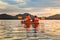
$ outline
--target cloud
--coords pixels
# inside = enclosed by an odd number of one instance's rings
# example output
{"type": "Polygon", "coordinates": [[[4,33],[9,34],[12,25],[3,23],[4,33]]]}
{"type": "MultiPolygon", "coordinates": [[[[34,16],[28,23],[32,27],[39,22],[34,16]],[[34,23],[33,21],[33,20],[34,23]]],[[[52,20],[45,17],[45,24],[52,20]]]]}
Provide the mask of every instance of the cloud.
{"type": "MultiPolygon", "coordinates": [[[[59,13],[60,13],[60,0],[0,0],[0,12],[19,12],[21,13],[28,12],[34,15],[34,14],[39,15],[37,14],[44,15],[42,14],[46,15],[44,14],[49,15],[53,15],[59,13]]],[[[18,13],[14,13],[16,14],[18,13]]],[[[9,13],[9,14],[10,14],[11,13],[9,13]]]]}
{"type": "Polygon", "coordinates": [[[4,9],[9,5],[7,3],[0,1],[0,10],[3,9],[4,9]]]}
{"type": "Polygon", "coordinates": [[[19,4],[19,3],[13,0],[0,0],[3,2],[13,5],[19,4]]]}
{"type": "Polygon", "coordinates": [[[29,2],[29,5],[33,7],[60,7],[59,3],[60,5],[60,0],[31,0],[31,2],[29,2]]]}
{"type": "Polygon", "coordinates": [[[59,3],[60,5],[60,0],[0,0],[11,5],[15,5],[21,7],[60,7],[59,3]]]}
{"type": "Polygon", "coordinates": [[[24,6],[29,3],[26,3],[30,1],[28,0],[0,0],[7,3],[11,5],[20,5],[20,6],[24,5],[24,6]]]}
{"type": "Polygon", "coordinates": [[[24,13],[26,12],[32,14],[32,15],[37,15],[37,16],[51,16],[51,15],[60,14],[60,7],[58,8],[57,6],[56,8],[48,7],[48,8],[27,8],[25,9],[25,8],[21,8],[19,9],[18,7],[16,8],[13,6],[12,8],[11,7],[1,11],[7,11],[8,14],[10,14],[10,15],[17,15],[17,14],[24,13]],[[12,8],[14,8],[12,9],[12,8]],[[7,9],[9,9],[7,10],[7,9]],[[14,13],[13,12],[14,12],[14,13]],[[12,14],[13,13],[13,14],[12,14]]]}
{"type": "Polygon", "coordinates": [[[27,3],[23,0],[13,0],[18,3],[20,4],[17,5],[23,6],[21,5],[26,5],[27,3]]]}

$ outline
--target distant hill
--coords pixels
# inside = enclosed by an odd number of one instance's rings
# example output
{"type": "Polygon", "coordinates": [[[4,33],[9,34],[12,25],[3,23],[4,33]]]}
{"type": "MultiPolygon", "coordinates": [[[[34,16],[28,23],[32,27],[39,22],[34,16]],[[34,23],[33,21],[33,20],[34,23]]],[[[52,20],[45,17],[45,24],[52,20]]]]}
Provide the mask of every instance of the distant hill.
{"type": "Polygon", "coordinates": [[[13,20],[17,20],[18,18],[18,16],[22,16],[22,20],[23,19],[28,15],[32,16],[31,17],[31,20],[34,16],[28,13],[23,13],[25,14],[19,14],[15,16],[7,15],[9,14],[0,14],[0,19],[2,19],[6,20],[4,19],[11,20],[9,19],[13,20]]]}
{"type": "MultiPolygon", "coordinates": [[[[11,20],[18,20],[18,16],[22,16],[22,20],[23,19],[28,15],[32,16],[31,17],[32,20],[34,17],[34,16],[28,13],[23,13],[25,14],[19,14],[15,16],[13,16],[6,14],[0,14],[0,21],[1,19],[6,20],[4,19],[11,20]]],[[[46,17],[45,16],[46,20],[60,20],[60,14],[57,14],[52,16],[46,17]]]]}
{"type": "Polygon", "coordinates": [[[51,19],[51,20],[55,19],[56,20],[60,20],[60,14],[55,14],[57,15],[50,16],[45,19],[51,19]]]}
{"type": "Polygon", "coordinates": [[[13,16],[5,14],[1,14],[0,17],[0,19],[13,19],[13,16]]]}
{"type": "Polygon", "coordinates": [[[31,17],[31,20],[34,16],[28,13],[23,13],[25,14],[19,14],[14,17],[22,16],[22,20],[23,19],[28,15],[32,16],[31,17]]]}

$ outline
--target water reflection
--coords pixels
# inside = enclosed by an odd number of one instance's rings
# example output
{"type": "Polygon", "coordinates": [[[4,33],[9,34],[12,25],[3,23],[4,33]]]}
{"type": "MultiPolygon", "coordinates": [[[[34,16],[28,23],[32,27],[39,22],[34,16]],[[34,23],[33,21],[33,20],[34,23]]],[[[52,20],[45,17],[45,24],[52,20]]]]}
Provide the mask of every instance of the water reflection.
{"type": "MultiPolygon", "coordinates": [[[[6,38],[6,37],[9,37],[10,38],[12,37],[13,39],[16,39],[17,38],[18,39],[18,38],[25,38],[26,37],[26,29],[25,29],[23,24],[21,24],[21,20],[0,20],[0,35],[1,37],[0,38],[2,38],[3,39],[5,37],[6,38]],[[20,28],[20,29],[17,29],[20,28]],[[20,29],[22,29],[20,30],[20,29]]],[[[42,35],[39,36],[42,37],[44,36],[46,38],[46,37],[50,37],[51,38],[51,37],[55,39],[55,37],[52,37],[52,36],[55,36],[55,35],[60,35],[60,20],[45,20],[44,24],[45,24],[45,35],[43,35],[41,32],[40,34],[42,34],[42,35]],[[48,35],[50,34],[51,36],[48,35]],[[46,35],[46,34],[48,34],[46,35]],[[53,34],[53,35],[52,35],[53,34]]],[[[39,29],[40,31],[41,29],[39,29]]],[[[41,26],[38,26],[41,27],[41,26]]],[[[48,40],[46,39],[46,40],[48,40]]],[[[40,21],[41,22],[41,21],[40,21]]],[[[57,36],[56,36],[57,37],[57,36]]],[[[60,37],[60,36],[59,37],[60,37]]]]}

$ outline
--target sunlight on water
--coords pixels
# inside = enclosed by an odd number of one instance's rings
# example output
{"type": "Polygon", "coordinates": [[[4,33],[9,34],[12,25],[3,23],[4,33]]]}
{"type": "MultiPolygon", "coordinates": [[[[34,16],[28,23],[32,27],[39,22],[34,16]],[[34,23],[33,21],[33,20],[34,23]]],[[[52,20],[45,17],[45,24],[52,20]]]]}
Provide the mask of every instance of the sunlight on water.
{"type": "MultiPolygon", "coordinates": [[[[21,24],[21,20],[0,20],[0,38],[3,40],[5,40],[4,37],[11,37],[11,39],[10,40],[16,39],[17,38],[18,39],[22,37],[24,37],[22,39],[26,37],[26,29],[25,29],[23,24],[21,24]]],[[[45,20],[44,23],[45,29],[45,33],[44,34],[40,33],[40,31],[39,32],[40,38],[44,38],[43,39],[47,37],[48,38],[46,40],[48,40],[48,39],[49,37],[50,39],[49,40],[52,40],[56,39],[56,37],[59,39],[60,35],[60,20],[45,20]],[[40,34],[41,34],[41,35],[40,36],[40,34]],[[56,36],[56,35],[57,35],[57,36],[56,36]]],[[[44,21],[39,21],[40,25],[39,26],[40,29],[39,30],[41,30],[41,25],[43,22],[44,21]]],[[[26,40],[28,40],[27,38],[26,40]]],[[[7,39],[6,38],[6,40],[7,40],[7,39]]],[[[37,39],[36,38],[36,40],[37,40],[37,39]]]]}

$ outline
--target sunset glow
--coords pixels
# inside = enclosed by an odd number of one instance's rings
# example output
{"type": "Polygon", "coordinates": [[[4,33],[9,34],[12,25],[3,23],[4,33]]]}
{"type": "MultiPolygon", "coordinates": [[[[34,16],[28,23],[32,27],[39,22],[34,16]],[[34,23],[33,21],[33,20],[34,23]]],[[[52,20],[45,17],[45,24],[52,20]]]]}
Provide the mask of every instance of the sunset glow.
{"type": "Polygon", "coordinates": [[[59,3],[60,5],[60,0],[0,0],[0,14],[6,13],[10,15],[14,15],[12,16],[19,14],[25,13],[25,12],[29,13],[33,15],[42,16],[40,15],[47,16],[52,16],[50,15],[60,14],[60,7],[59,3]]]}

